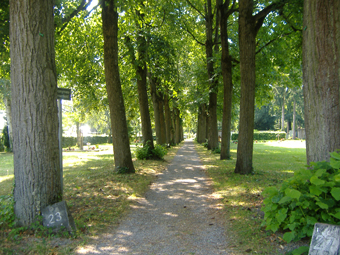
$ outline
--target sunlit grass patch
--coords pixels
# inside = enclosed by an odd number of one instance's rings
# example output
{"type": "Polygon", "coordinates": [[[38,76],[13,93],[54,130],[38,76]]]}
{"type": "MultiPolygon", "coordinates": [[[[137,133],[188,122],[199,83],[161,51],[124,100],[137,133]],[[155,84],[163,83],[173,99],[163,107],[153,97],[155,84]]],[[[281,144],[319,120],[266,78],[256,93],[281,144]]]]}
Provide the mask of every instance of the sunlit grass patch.
{"type": "Polygon", "coordinates": [[[230,248],[237,254],[245,254],[247,249],[251,249],[250,253],[257,254],[277,254],[277,248],[282,242],[279,236],[270,234],[261,227],[261,208],[263,199],[262,192],[265,187],[281,185],[282,181],[292,176],[295,171],[304,167],[306,160],[305,149],[297,145],[296,148],[276,147],[281,144],[273,142],[269,145],[265,143],[258,143],[254,144],[253,160],[254,175],[244,175],[234,174],[236,162],[236,154],[237,144],[231,144],[231,160],[225,160],[221,161],[218,154],[213,154],[201,145],[196,144],[196,148],[208,174],[212,178],[216,196],[220,198],[224,206],[226,214],[226,218],[230,241],[230,248]]]}
{"type": "MultiPolygon", "coordinates": [[[[10,229],[3,231],[3,235],[0,235],[0,254],[3,252],[16,254],[22,252],[25,254],[70,254],[75,247],[86,243],[88,239],[102,233],[107,229],[117,224],[118,220],[125,216],[129,210],[131,205],[137,200],[144,196],[150,185],[155,179],[157,175],[163,171],[176,153],[180,146],[170,148],[163,160],[139,160],[133,159],[136,171],[136,174],[117,174],[114,170],[114,159],[112,147],[108,149],[99,151],[71,151],[63,152],[63,166],[64,179],[63,200],[65,200],[76,223],[77,229],[77,238],[65,244],[65,240],[54,245],[55,238],[51,238],[45,239],[19,233],[16,239],[7,239],[10,229]],[[34,242],[30,241],[33,237],[34,242]]],[[[11,194],[13,187],[13,154],[0,154],[0,163],[3,157],[11,159],[12,176],[7,176],[8,173],[0,170],[0,184],[1,186],[0,195],[4,195],[11,194]]]]}

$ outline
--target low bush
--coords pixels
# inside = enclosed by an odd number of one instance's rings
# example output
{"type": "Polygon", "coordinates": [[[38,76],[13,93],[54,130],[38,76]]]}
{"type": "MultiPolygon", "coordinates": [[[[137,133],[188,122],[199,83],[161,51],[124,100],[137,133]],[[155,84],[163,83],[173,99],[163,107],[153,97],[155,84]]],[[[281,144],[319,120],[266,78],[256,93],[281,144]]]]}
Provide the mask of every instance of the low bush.
{"type": "MultiPolygon", "coordinates": [[[[286,133],[281,131],[257,131],[255,132],[254,133],[253,140],[259,140],[257,141],[264,140],[272,140],[285,139],[286,135],[286,133]]],[[[233,133],[231,139],[232,140],[238,140],[238,133],[233,133]]]]}
{"type": "Polygon", "coordinates": [[[7,227],[11,228],[12,227],[13,227],[15,223],[14,204],[13,196],[5,195],[7,196],[0,196],[0,229],[7,227]]]}
{"type": "Polygon", "coordinates": [[[167,150],[164,146],[157,144],[155,145],[154,149],[151,150],[149,145],[147,144],[142,147],[137,146],[136,151],[136,155],[137,159],[141,160],[146,159],[155,158],[159,159],[163,159],[166,154],[167,154],[167,150]]]}
{"type": "Polygon", "coordinates": [[[340,191],[340,153],[334,152],[331,155],[330,162],[313,162],[309,168],[296,171],[292,177],[283,182],[281,188],[269,187],[263,191],[263,196],[265,197],[263,210],[265,213],[264,220],[262,225],[268,230],[275,232],[280,229],[286,231],[283,236],[284,240],[288,242],[300,240],[305,237],[312,237],[314,225],[317,222],[332,224],[340,224],[340,191]]]}

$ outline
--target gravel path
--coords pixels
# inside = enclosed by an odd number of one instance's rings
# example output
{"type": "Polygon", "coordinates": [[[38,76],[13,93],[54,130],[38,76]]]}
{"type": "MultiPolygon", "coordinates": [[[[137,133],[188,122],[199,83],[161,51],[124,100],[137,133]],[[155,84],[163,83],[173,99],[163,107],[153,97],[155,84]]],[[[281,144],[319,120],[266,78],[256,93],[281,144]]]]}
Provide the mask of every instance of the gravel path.
{"type": "Polygon", "coordinates": [[[167,168],[151,186],[144,199],[139,200],[134,206],[130,213],[119,225],[117,229],[100,237],[95,245],[88,245],[78,250],[76,254],[143,254],[147,255],[156,254],[168,255],[191,254],[199,255],[232,254],[227,250],[228,243],[222,213],[217,202],[213,197],[209,181],[204,172],[203,167],[196,152],[192,141],[185,141],[183,146],[179,149],[177,154],[167,168]]]}

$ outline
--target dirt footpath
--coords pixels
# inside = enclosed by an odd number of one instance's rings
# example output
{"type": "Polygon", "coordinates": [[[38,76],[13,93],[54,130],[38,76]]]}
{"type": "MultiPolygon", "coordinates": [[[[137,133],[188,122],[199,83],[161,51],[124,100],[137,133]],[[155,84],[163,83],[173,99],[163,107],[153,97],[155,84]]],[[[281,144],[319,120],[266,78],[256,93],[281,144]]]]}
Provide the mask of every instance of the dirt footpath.
{"type": "Polygon", "coordinates": [[[183,146],[179,149],[177,154],[167,168],[151,186],[145,197],[135,204],[129,214],[112,233],[107,233],[99,237],[95,244],[85,246],[77,250],[77,254],[163,254],[173,255],[182,254],[208,255],[221,254],[233,254],[227,250],[227,231],[224,226],[224,220],[221,210],[212,195],[213,191],[203,169],[202,165],[196,152],[192,141],[185,141],[183,146]]]}

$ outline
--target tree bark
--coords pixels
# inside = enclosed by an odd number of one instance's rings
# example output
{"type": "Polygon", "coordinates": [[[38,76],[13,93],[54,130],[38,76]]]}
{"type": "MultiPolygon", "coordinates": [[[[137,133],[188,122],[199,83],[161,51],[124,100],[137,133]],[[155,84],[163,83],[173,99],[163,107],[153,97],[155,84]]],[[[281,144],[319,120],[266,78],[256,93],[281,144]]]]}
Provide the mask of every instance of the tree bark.
{"type": "Polygon", "coordinates": [[[306,143],[307,162],[329,160],[329,153],[340,148],[340,138],[339,134],[340,126],[340,107],[339,96],[340,74],[340,2],[336,0],[317,0],[313,1],[304,1],[303,57],[303,74],[305,113],[306,143]]]}
{"type": "Polygon", "coordinates": [[[208,74],[210,86],[209,97],[209,104],[208,108],[209,116],[208,139],[208,149],[211,150],[218,148],[218,139],[217,116],[217,101],[218,85],[218,81],[215,76],[213,56],[213,16],[212,11],[211,0],[207,0],[206,21],[206,41],[205,45],[206,49],[207,67],[208,74]]]}
{"type": "Polygon", "coordinates": [[[60,163],[58,137],[57,81],[54,47],[54,33],[53,0],[28,0],[22,1],[10,0],[10,15],[11,19],[10,26],[11,35],[10,39],[11,71],[12,118],[15,186],[14,191],[14,211],[20,225],[31,225],[44,207],[62,200],[62,191],[60,171],[60,163]]]}
{"type": "Polygon", "coordinates": [[[292,126],[293,138],[295,141],[296,137],[296,101],[294,98],[293,107],[293,128],[292,126]]]}
{"type": "Polygon", "coordinates": [[[147,82],[146,78],[147,76],[146,55],[146,41],[143,36],[139,35],[137,39],[139,60],[140,64],[137,67],[136,73],[137,77],[138,96],[139,100],[140,112],[142,125],[143,145],[148,144],[150,150],[154,149],[153,137],[152,133],[152,129],[150,117],[148,100],[147,89],[147,82]]]}
{"type": "Polygon", "coordinates": [[[255,24],[255,20],[252,15],[253,9],[253,0],[239,0],[239,34],[240,56],[241,93],[240,106],[240,113],[239,130],[237,154],[235,173],[248,174],[253,171],[252,163],[253,151],[253,136],[254,122],[255,100],[255,39],[256,35],[255,24]]]}
{"type": "Polygon", "coordinates": [[[106,88],[108,96],[110,110],[111,122],[113,137],[114,157],[116,170],[119,170],[125,167],[124,172],[129,173],[134,173],[135,171],[131,155],[128,132],[123,95],[122,93],[118,62],[118,14],[115,0],[106,0],[102,2],[102,21],[104,41],[104,60],[105,70],[106,88]]]}
{"type": "Polygon", "coordinates": [[[222,51],[221,64],[223,80],[224,88],[223,114],[222,125],[221,149],[220,158],[221,160],[226,159],[230,159],[230,151],[231,129],[232,107],[232,92],[233,88],[232,79],[232,62],[231,57],[229,53],[228,32],[228,17],[227,13],[229,5],[229,0],[222,4],[223,1],[221,0],[219,6],[221,19],[220,23],[221,29],[221,39],[222,51]]]}
{"type": "Polygon", "coordinates": [[[13,149],[13,140],[12,125],[11,108],[12,110],[11,102],[11,98],[8,96],[4,96],[4,102],[6,109],[6,113],[8,129],[9,141],[9,146],[10,144],[9,150],[12,151],[13,149]]]}
{"type": "Polygon", "coordinates": [[[169,100],[168,89],[166,93],[165,92],[164,101],[165,120],[166,136],[166,144],[171,144],[171,126],[172,128],[171,113],[169,104],[169,100]]]}
{"type": "Polygon", "coordinates": [[[285,97],[284,95],[282,101],[282,105],[281,109],[282,108],[281,123],[281,130],[284,131],[285,129],[284,130],[285,116],[285,97]]]}
{"type": "Polygon", "coordinates": [[[197,138],[197,142],[199,143],[203,143],[205,142],[207,138],[206,133],[207,135],[207,120],[206,109],[206,105],[207,104],[203,103],[199,105],[198,114],[197,138]]]}
{"type": "Polygon", "coordinates": [[[161,134],[160,144],[163,145],[166,143],[166,128],[165,124],[164,109],[164,97],[162,93],[159,93],[158,98],[159,115],[160,119],[160,136],[161,134]]]}
{"type": "Polygon", "coordinates": [[[179,144],[181,141],[181,129],[180,116],[180,112],[178,108],[176,107],[174,107],[175,124],[175,140],[176,144],[179,144]]]}
{"type": "Polygon", "coordinates": [[[155,78],[149,73],[150,90],[153,104],[154,113],[154,117],[156,134],[156,140],[157,144],[162,144],[161,138],[162,140],[161,131],[161,118],[160,114],[159,101],[157,93],[157,79],[155,78]]]}

